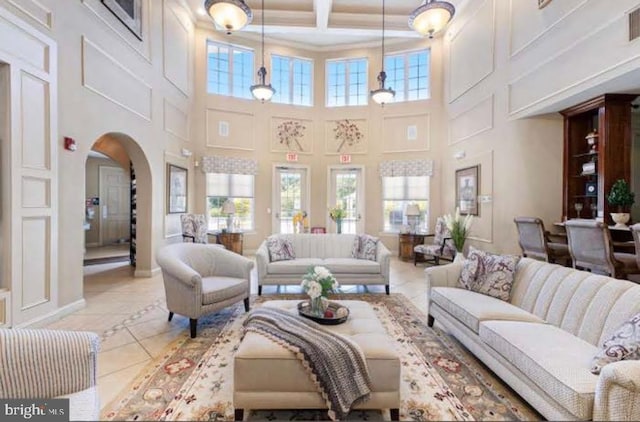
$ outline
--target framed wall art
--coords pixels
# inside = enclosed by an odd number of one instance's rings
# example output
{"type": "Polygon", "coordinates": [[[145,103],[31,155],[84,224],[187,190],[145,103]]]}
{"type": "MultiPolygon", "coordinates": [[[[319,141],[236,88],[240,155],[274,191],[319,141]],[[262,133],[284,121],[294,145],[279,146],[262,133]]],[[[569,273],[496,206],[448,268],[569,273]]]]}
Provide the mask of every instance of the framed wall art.
{"type": "Polygon", "coordinates": [[[470,167],[456,170],[455,179],[456,203],[456,207],[459,207],[461,214],[470,214],[475,216],[479,216],[478,197],[478,189],[479,183],[480,165],[470,167]]]}
{"type": "Polygon", "coordinates": [[[271,121],[271,152],[294,152],[302,154],[311,154],[313,151],[313,121],[305,119],[277,117],[273,117],[271,121]]]}
{"type": "Polygon", "coordinates": [[[139,39],[142,40],[142,22],[141,15],[142,13],[141,0],[101,0],[104,5],[108,9],[139,39]]]}
{"type": "Polygon", "coordinates": [[[188,193],[188,173],[187,169],[171,164],[167,164],[167,214],[183,213],[187,213],[188,193]]]}

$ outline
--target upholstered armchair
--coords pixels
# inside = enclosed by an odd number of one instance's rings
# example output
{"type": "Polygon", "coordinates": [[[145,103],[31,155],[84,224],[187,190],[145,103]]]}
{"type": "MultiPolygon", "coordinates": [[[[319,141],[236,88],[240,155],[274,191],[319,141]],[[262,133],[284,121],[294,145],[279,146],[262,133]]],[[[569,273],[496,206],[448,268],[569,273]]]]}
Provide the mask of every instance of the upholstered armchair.
{"type": "Polygon", "coordinates": [[[549,239],[550,232],[546,231],[542,219],[531,217],[516,217],[514,221],[516,225],[519,237],[519,243],[523,256],[547,262],[569,264],[571,259],[568,246],[567,244],[552,242],[549,239]]]}
{"type": "Polygon", "coordinates": [[[207,222],[205,214],[184,214],[180,216],[182,231],[183,241],[189,241],[196,243],[208,243],[207,234],[207,222]]]}
{"type": "Polygon", "coordinates": [[[97,356],[99,349],[99,338],[95,333],[74,331],[35,329],[0,329],[0,399],[55,398],[69,398],[70,420],[99,420],[100,404],[96,382],[97,356]]]}
{"type": "Polygon", "coordinates": [[[243,299],[246,312],[249,308],[250,276],[254,263],[249,259],[216,245],[206,245],[194,243],[176,243],[164,247],[157,253],[157,261],[162,270],[167,304],[170,322],[175,313],[188,317],[190,321],[190,330],[191,338],[195,338],[198,317],[215,312],[243,299]]]}
{"type": "Polygon", "coordinates": [[[612,277],[624,279],[629,275],[640,273],[635,254],[623,253],[614,253],[610,233],[608,227],[602,223],[596,221],[570,220],[565,223],[568,239],[568,245],[574,268],[586,269],[592,272],[608,275],[612,277]]]}
{"type": "Polygon", "coordinates": [[[423,258],[422,262],[434,263],[435,265],[439,265],[440,258],[451,262],[455,256],[456,252],[455,248],[451,239],[451,236],[442,217],[438,217],[436,221],[435,230],[433,234],[426,235],[425,238],[434,238],[431,244],[416,245],[414,248],[414,267],[418,261],[418,255],[421,255],[423,258]]]}

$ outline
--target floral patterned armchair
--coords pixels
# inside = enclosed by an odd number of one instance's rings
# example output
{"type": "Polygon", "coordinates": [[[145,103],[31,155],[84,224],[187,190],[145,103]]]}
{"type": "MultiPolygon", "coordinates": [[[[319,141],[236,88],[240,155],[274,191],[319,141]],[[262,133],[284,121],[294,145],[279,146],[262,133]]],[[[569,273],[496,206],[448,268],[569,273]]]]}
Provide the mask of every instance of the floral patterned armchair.
{"type": "Polygon", "coordinates": [[[194,243],[208,243],[207,232],[207,221],[204,214],[183,214],[181,217],[181,221],[183,241],[190,241],[194,243]]]}
{"type": "Polygon", "coordinates": [[[425,262],[439,265],[441,259],[449,261],[453,261],[456,254],[455,248],[451,239],[451,236],[442,217],[438,217],[436,222],[434,234],[427,235],[426,238],[433,237],[433,242],[430,244],[425,244],[414,246],[414,266],[419,262],[425,262]],[[432,258],[427,258],[429,256],[432,258]]]}

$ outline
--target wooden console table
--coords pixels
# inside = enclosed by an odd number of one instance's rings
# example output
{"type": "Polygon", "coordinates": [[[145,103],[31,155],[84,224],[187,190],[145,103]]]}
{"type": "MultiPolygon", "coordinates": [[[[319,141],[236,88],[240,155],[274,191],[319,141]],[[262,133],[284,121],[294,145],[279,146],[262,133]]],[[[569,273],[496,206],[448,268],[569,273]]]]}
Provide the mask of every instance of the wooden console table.
{"type": "Polygon", "coordinates": [[[420,244],[423,244],[425,239],[425,234],[400,233],[399,236],[399,258],[405,261],[412,261],[414,258],[414,247],[420,244]]]}
{"type": "Polygon", "coordinates": [[[221,244],[227,249],[238,254],[243,255],[243,232],[220,232],[218,233],[212,233],[216,239],[216,243],[221,244]]]}

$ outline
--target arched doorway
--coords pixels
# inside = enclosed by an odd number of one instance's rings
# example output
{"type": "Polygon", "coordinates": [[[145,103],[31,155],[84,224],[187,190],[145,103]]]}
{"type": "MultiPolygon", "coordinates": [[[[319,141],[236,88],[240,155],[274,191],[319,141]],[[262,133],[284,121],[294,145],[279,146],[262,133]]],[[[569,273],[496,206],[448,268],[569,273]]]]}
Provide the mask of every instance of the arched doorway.
{"type": "Polygon", "coordinates": [[[136,187],[131,190],[132,205],[134,202],[136,207],[131,209],[131,218],[130,222],[131,236],[132,263],[136,266],[135,277],[151,277],[152,259],[152,181],[150,165],[143,150],[136,141],[126,134],[118,132],[109,132],[99,137],[94,143],[91,150],[100,153],[116,162],[124,169],[131,169],[131,185],[136,187]]]}

